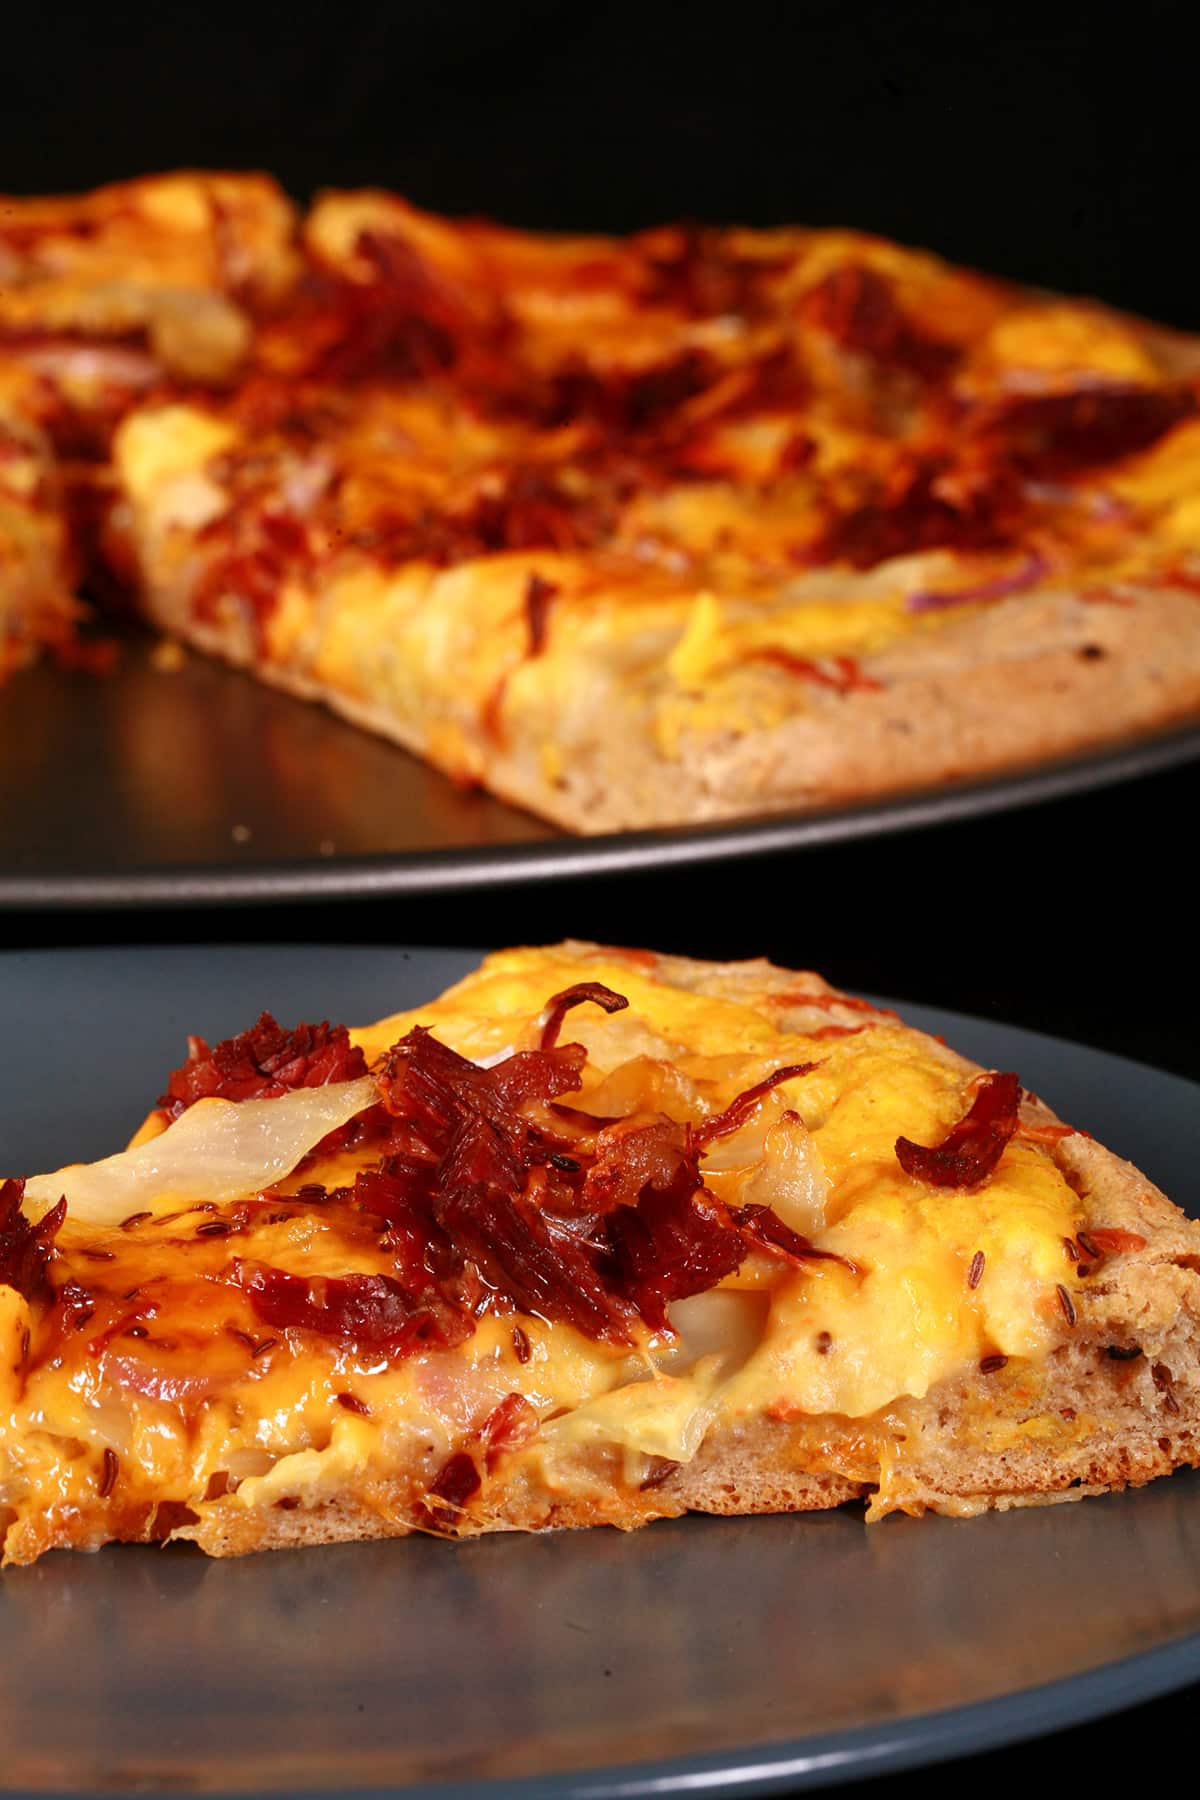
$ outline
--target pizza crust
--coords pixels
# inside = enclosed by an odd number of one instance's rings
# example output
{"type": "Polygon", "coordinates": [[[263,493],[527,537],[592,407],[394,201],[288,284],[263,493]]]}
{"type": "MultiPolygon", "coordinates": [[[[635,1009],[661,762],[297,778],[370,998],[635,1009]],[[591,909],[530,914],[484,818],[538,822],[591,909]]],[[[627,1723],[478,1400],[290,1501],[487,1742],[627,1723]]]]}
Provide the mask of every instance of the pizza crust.
{"type": "MultiPolygon", "coordinates": [[[[682,734],[676,756],[666,757],[637,721],[576,749],[553,785],[539,773],[536,737],[489,761],[488,786],[569,829],[586,833],[704,822],[858,802],[983,777],[1119,742],[1185,720],[1200,710],[1200,602],[1189,592],[1167,589],[1131,595],[1129,606],[1089,604],[1066,594],[1044,601],[1003,601],[925,646],[908,643],[862,663],[863,674],[880,680],[883,690],[830,693],[819,689],[783,724],[756,731],[682,734]]],[[[339,697],[321,696],[353,717],[339,697]]],[[[510,736],[520,738],[520,726],[509,719],[510,736]]]]}
{"type": "Polygon", "coordinates": [[[1194,592],[1167,587],[1124,590],[1121,602],[1086,601],[1067,593],[1001,602],[965,618],[933,639],[903,642],[861,665],[881,689],[839,693],[805,685],[804,702],[780,723],[759,729],[683,730],[671,755],[664,753],[651,706],[630,706],[617,669],[606,681],[609,705],[592,708],[598,727],[579,734],[569,698],[579,683],[605,680],[603,656],[579,648],[577,671],[565,655],[535,703],[507,705],[501,738],[455,717],[451,755],[445,757],[435,701],[421,722],[381,702],[322,680],[307,666],[256,657],[241,625],[192,620],[182,595],[149,592],[143,609],[161,628],[296,697],[316,702],[463,779],[464,763],[491,792],[570,831],[590,834],[706,823],[858,803],[987,777],[1127,741],[1186,721],[1200,712],[1200,600],[1194,592]],[[567,747],[548,778],[547,744],[567,747]]]}

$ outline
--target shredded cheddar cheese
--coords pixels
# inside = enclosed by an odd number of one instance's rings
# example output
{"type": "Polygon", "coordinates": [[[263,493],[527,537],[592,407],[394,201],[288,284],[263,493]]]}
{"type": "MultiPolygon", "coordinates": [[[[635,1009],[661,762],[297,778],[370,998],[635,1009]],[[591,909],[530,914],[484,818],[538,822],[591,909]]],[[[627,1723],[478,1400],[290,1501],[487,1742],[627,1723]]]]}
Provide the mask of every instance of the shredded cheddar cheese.
{"type": "MultiPolygon", "coordinates": [[[[536,1414],[534,1435],[504,1452],[505,1485],[550,1495],[599,1480],[587,1459],[615,1454],[634,1492],[658,1463],[688,1464],[711,1431],[768,1418],[859,1421],[877,1461],[904,1457],[889,1411],[994,1356],[1036,1367],[1066,1331],[1057,1289],[1076,1280],[1061,1247],[1077,1226],[1078,1202],[1047,1146],[1013,1139],[978,1190],[940,1189],[903,1172],[894,1154],[897,1137],[937,1143],[964,1113],[964,1080],[952,1057],[889,1018],[852,1008],[850,1035],[824,1037],[837,997],[744,996],[733,981],[695,990],[663,978],[653,958],[568,948],[501,952],[441,998],[353,1033],[352,1042],[374,1066],[418,1025],[473,1062],[494,1067],[537,1046],[546,1000],[587,976],[630,1002],[610,1015],[583,1004],[571,1012],[562,1034],[588,1051],[575,1110],[642,1093],[649,1118],[663,1099],[702,1126],[778,1068],[798,1066],[708,1147],[712,1189],[727,1206],[769,1190],[785,1219],[796,1167],[763,1160],[787,1148],[801,1157],[807,1209],[795,1215],[830,1259],[794,1266],[755,1259],[677,1308],[677,1334],[643,1330],[627,1343],[601,1341],[563,1320],[485,1310],[463,1343],[396,1357],[373,1345],[263,1323],[230,1268],[265,1268],[308,1285],[372,1279],[389,1266],[387,1248],[366,1220],[303,1196],[345,1191],[372,1161],[370,1147],[336,1149],[275,1183],[276,1207],[205,1207],[193,1192],[165,1217],[160,1207],[99,1227],[67,1215],[56,1244],[60,1321],[48,1343],[38,1300],[0,1286],[0,1503],[11,1518],[8,1555],[23,1558],[56,1541],[98,1541],[111,1533],[111,1495],[99,1496],[111,1450],[122,1520],[143,1529],[162,1503],[187,1509],[172,1528],[199,1531],[210,1514],[329,1504],[348,1495],[381,1507],[396,1469],[417,1470],[426,1487],[508,1398],[519,1393],[536,1414]],[[60,1264],[83,1297],[65,1301],[60,1264]],[[987,1276],[971,1285],[972,1262],[982,1254],[987,1276]]],[[[162,1115],[138,1139],[162,1156],[162,1115]]],[[[202,1130],[202,1106],[183,1116],[202,1130]]]]}

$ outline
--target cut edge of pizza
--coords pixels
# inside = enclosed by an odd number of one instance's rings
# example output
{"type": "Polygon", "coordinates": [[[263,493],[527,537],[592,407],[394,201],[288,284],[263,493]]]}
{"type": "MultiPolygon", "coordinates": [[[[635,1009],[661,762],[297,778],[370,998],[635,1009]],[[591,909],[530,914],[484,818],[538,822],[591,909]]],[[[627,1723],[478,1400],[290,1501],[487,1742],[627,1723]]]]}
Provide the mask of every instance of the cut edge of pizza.
{"type": "Polygon", "coordinates": [[[441,997],[365,1030],[260,1022],[216,1047],[197,1039],[127,1152],[4,1186],[0,1224],[0,1501],[9,1563],[55,1548],[187,1538],[214,1555],[359,1538],[647,1522],[681,1514],[805,1510],[865,1499],[870,1520],[894,1511],[960,1514],[1097,1495],[1200,1460],[1200,1231],[1142,1175],[1022,1091],[1016,1073],[986,1070],[810,973],[573,943],[498,953],[441,997]]]}

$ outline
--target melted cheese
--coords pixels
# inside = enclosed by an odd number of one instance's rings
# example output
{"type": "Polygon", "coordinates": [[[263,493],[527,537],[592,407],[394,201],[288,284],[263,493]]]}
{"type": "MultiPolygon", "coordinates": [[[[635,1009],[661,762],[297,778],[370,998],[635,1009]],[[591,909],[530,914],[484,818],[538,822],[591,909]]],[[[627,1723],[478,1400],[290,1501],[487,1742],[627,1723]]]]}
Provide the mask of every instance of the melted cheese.
{"type": "MultiPolygon", "coordinates": [[[[730,1201],[755,1174],[770,1121],[791,1108],[807,1127],[825,1197],[817,1242],[858,1266],[822,1261],[799,1271],[752,1263],[718,1289],[677,1306],[678,1339],[643,1338],[632,1350],[593,1342],[566,1325],[521,1319],[529,1356],[520,1360],[510,1318],[486,1316],[461,1348],[388,1360],[301,1333],[268,1333],[241,1290],[220,1279],[231,1245],[194,1235],[195,1219],[156,1217],[131,1233],[67,1222],[60,1245],[77,1280],[123,1287],[133,1276],[150,1307],[147,1344],[107,1330],[98,1353],[81,1353],[110,1311],[23,1378],[18,1363],[31,1308],[10,1290],[0,1289],[0,1501],[17,1515],[16,1554],[35,1553],[73,1513],[96,1511],[97,1466],[107,1448],[119,1457],[122,1502],[177,1500],[202,1519],[206,1508],[309,1504],[350,1491],[386,1506],[390,1471],[423,1471],[426,1484],[507,1395],[524,1394],[542,1422],[535,1440],[505,1456],[506,1475],[554,1493],[579,1485],[591,1454],[617,1453],[633,1490],[656,1458],[687,1463],[712,1427],[774,1417],[862,1421],[866,1457],[883,1455],[876,1422],[905,1397],[920,1397],[994,1353],[1038,1363],[1066,1329],[1056,1288],[1074,1280],[1061,1243],[1077,1226],[1077,1199],[1044,1148],[1014,1140],[981,1190],[937,1190],[904,1174],[893,1153],[897,1135],[936,1142],[965,1109],[962,1069],[937,1044],[890,1021],[849,1010],[843,1018],[870,1028],[842,1039],[809,1038],[840,1011],[816,977],[750,1005],[720,969],[706,993],[673,984],[642,954],[562,948],[503,952],[438,999],[353,1034],[371,1058],[419,1022],[462,1053],[483,1060],[535,1042],[545,1000],[579,979],[598,980],[629,996],[629,1010],[609,1016],[588,1005],[572,1010],[563,1036],[589,1048],[585,1094],[620,1069],[674,1065],[672,1104],[717,1109],[784,1062],[815,1061],[819,1067],[780,1086],[746,1135],[747,1152],[725,1139],[712,1184],[730,1201]],[[981,1251],[986,1274],[972,1290],[966,1272],[981,1251]],[[232,1491],[205,1498],[218,1471],[232,1491]]],[[[236,1240],[237,1255],[309,1279],[381,1272],[389,1266],[373,1232],[323,1207],[285,1213],[236,1240]]],[[[316,1180],[331,1188],[350,1180],[360,1160],[345,1151],[281,1186],[316,1180]]]]}
{"type": "Polygon", "coordinates": [[[847,598],[823,602],[816,598],[792,606],[776,607],[757,616],[743,608],[733,611],[723,607],[718,597],[707,591],[696,598],[684,631],[668,661],[669,672],[680,687],[700,690],[717,670],[747,661],[763,650],[780,650],[797,658],[814,659],[830,656],[860,656],[883,648],[907,627],[901,600],[847,598]]]}
{"type": "Polygon", "coordinates": [[[206,494],[216,494],[217,509],[222,504],[219,492],[203,474],[209,460],[229,448],[237,439],[232,426],[197,408],[177,404],[138,414],[125,421],[114,440],[114,455],[118,477],[135,505],[152,507],[159,527],[175,522],[197,524],[193,505],[180,504],[179,491],[194,493],[197,481],[204,481],[206,494]]]}

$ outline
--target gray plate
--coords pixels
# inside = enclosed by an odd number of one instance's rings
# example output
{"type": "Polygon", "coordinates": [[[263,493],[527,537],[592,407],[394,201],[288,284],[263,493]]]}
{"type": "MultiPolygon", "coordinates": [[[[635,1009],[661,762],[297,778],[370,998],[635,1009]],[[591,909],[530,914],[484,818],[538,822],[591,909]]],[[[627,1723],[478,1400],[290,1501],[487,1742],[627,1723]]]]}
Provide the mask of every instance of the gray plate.
{"type": "Polygon", "coordinates": [[[1160,734],[980,783],[955,784],[863,806],[707,828],[617,834],[585,839],[566,835],[481,793],[469,793],[388,743],[208,659],[192,656],[176,674],[153,670],[144,639],[130,639],[113,676],[71,675],[44,663],[8,683],[0,711],[0,905],[28,907],[160,904],[420,893],[696,862],[839,842],[987,813],[1093,789],[1200,758],[1200,727],[1160,734]]]}
{"type": "MultiPolygon", "coordinates": [[[[852,1509],[806,1517],[671,1521],[627,1537],[604,1531],[446,1545],[422,1539],[210,1562],[188,1549],[111,1549],[91,1558],[60,1553],[0,1577],[0,1788],[83,1793],[426,1793],[482,1800],[770,1793],[940,1759],[1091,1718],[1200,1677],[1200,1479],[1185,1473],[1122,1496],[971,1521],[892,1519],[868,1531],[852,1509]]],[[[267,1003],[282,1016],[367,1018],[430,995],[474,962],[467,952],[252,948],[28,953],[0,959],[0,1164],[25,1171],[108,1150],[139,1120],[190,1029],[213,1037],[243,1024],[267,1003]]],[[[1188,1082],[1079,1046],[952,1014],[905,1007],[907,1016],[989,1063],[1015,1068],[1069,1118],[1093,1129],[1188,1203],[1200,1149],[1200,1091],[1188,1082]]]]}

